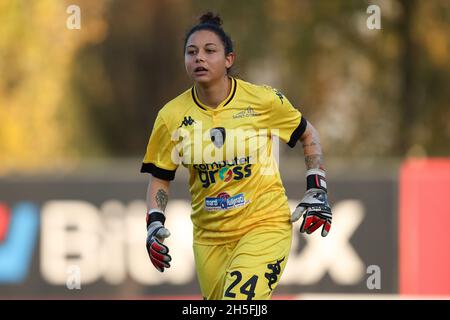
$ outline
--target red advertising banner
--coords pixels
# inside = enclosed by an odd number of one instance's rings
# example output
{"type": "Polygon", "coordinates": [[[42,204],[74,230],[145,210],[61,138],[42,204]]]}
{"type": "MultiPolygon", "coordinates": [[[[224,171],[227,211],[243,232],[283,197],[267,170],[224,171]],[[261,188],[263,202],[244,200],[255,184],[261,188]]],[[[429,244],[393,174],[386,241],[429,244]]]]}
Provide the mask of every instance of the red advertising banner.
{"type": "Polygon", "coordinates": [[[405,161],[400,171],[399,234],[399,288],[400,294],[416,295],[450,295],[450,159],[413,159],[405,161]]]}

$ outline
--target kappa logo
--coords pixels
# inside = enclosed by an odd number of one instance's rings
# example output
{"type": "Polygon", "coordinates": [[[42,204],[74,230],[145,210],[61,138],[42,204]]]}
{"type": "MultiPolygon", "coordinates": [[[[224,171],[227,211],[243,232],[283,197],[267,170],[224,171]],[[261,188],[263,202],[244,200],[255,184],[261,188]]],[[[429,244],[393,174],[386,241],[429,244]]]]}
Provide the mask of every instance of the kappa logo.
{"type": "Polygon", "coordinates": [[[247,117],[252,117],[261,116],[261,114],[256,112],[255,111],[251,106],[248,106],[246,109],[238,113],[233,115],[233,119],[235,119],[247,117]]]}
{"type": "Polygon", "coordinates": [[[185,117],[187,116],[185,116],[182,122],[179,127],[180,128],[184,126],[186,126],[186,127],[194,124],[195,123],[196,123],[194,119],[193,120],[191,116],[185,117]]]}
{"type": "Polygon", "coordinates": [[[282,104],[283,104],[283,100],[284,96],[279,90],[275,89],[274,90],[275,94],[278,96],[282,104]]]}
{"type": "Polygon", "coordinates": [[[269,264],[267,265],[268,269],[272,271],[272,273],[265,273],[266,280],[267,278],[268,280],[268,285],[271,291],[273,290],[272,285],[276,283],[281,272],[281,264],[285,259],[285,257],[284,256],[281,260],[277,260],[277,262],[272,264],[269,264]]]}

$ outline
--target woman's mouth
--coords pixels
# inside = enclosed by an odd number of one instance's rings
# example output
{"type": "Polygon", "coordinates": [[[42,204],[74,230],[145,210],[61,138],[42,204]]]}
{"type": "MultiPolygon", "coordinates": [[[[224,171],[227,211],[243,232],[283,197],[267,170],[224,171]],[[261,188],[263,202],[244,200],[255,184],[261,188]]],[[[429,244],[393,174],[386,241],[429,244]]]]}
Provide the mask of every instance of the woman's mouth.
{"type": "Polygon", "coordinates": [[[203,67],[198,67],[194,69],[194,72],[196,75],[200,75],[207,74],[205,73],[209,71],[205,68],[203,67]]]}

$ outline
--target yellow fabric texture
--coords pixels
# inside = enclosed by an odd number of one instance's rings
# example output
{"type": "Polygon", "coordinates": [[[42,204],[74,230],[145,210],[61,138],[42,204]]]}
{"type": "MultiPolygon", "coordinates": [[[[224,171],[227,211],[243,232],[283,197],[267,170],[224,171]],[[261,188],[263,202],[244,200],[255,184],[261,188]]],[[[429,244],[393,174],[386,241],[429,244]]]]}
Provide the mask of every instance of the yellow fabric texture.
{"type": "Polygon", "coordinates": [[[188,169],[192,211],[191,216],[194,228],[194,244],[215,245],[236,242],[256,227],[271,226],[275,228],[288,222],[290,218],[290,212],[275,158],[276,148],[274,136],[287,143],[295,129],[299,126],[302,115],[279,91],[268,86],[255,85],[239,79],[231,78],[231,93],[220,105],[213,109],[203,104],[197,96],[195,86],[186,91],[165,105],[158,113],[143,162],[145,165],[175,172],[180,164],[188,169]]]}
{"type": "Polygon", "coordinates": [[[208,300],[234,299],[245,300],[263,300],[270,299],[285,268],[290,250],[292,237],[291,225],[285,222],[276,229],[269,227],[256,227],[243,236],[239,241],[218,245],[210,245],[194,244],[194,255],[197,268],[197,275],[203,297],[208,300]]]}

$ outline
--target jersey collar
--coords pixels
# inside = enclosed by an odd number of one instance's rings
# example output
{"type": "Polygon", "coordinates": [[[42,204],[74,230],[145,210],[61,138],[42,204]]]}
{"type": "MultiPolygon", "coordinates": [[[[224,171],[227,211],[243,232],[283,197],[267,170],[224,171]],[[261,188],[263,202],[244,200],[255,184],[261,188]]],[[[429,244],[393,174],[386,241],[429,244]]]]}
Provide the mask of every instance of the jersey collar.
{"type": "Polygon", "coordinates": [[[208,111],[212,111],[217,110],[224,107],[231,102],[235,95],[237,87],[237,81],[234,77],[230,77],[232,81],[231,82],[231,89],[229,94],[227,98],[219,104],[216,108],[212,108],[202,103],[199,99],[194,85],[191,90],[191,95],[193,100],[197,106],[204,110],[208,111]]]}

